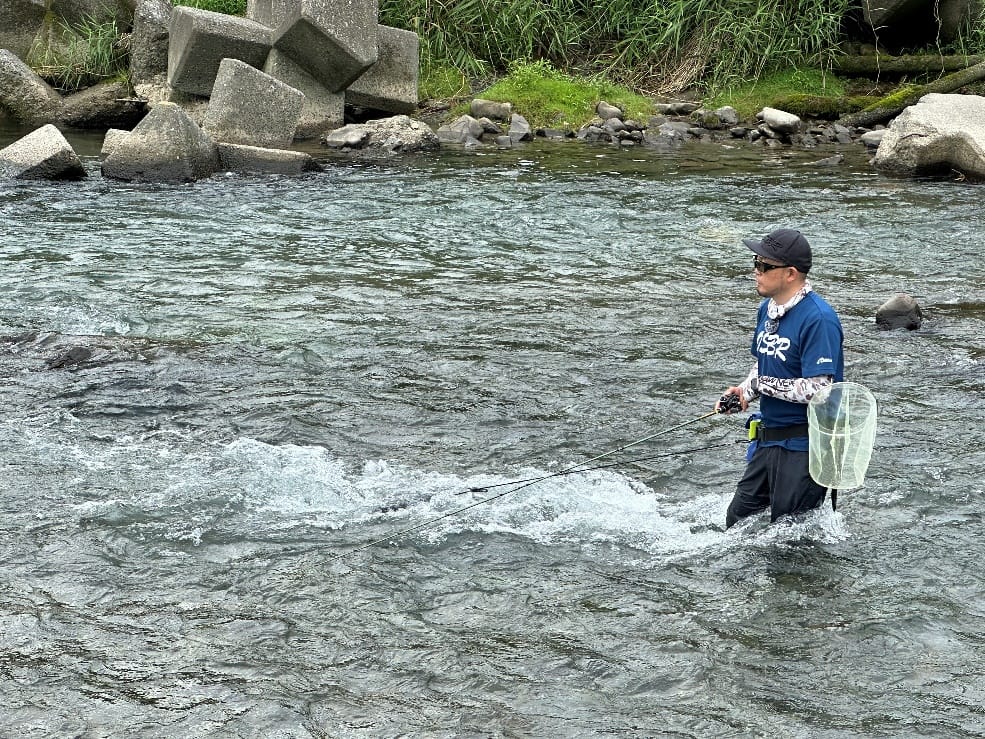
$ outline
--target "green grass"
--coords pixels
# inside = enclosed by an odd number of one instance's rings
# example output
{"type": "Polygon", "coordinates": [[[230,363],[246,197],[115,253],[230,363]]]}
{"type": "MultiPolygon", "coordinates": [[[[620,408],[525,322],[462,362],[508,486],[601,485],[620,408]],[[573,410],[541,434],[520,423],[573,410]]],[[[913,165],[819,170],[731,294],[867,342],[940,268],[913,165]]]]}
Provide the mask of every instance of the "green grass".
{"type": "Polygon", "coordinates": [[[802,0],[780,2],[765,0],[380,0],[380,22],[418,32],[421,39],[421,63],[452,67],[470,79],[504,73],[517,59],[540,59],[583,76],[602,75],[645,93],[672,93],[695,86],[713,90],[760,77],[765,72],[792,64],[824,68],[837,51],[842,22],[853,0],[802,0]]]}
{"type": "Polygon", "coordinates": [[[420,100],[439,99],[454,99],[468,96],[470,92],[470,82],[460,70],[445,64],[433,63],[422,67],[419,78],[419,96],[420,100]]]}
{"type": "Polygon", "coordinates": [[[577,128],[595,117],[595,107],[601,99],[621,108],[627,118],[633,118],[644,123],[653,112],[653,101],[600,78],[576,77],[558,71],[545,61],[514,63],[508,75],[475,96],[491,100],[512,103],[514,110],[522,115],[535,127],[558,127],[577,128]]]}
{"type": "Polygon", "coordinates": [[[706,99],[704,105],[711,109],[730,104],[743,118],[751,118],[764,107],[777,107],[799,115],[819,115],[829,109],[836,108],[832,113],[842,114],[838,111],[843,108],[845,113],[857,107],[857,103],[847,98],[844,81],[832,74],[816,69],[803,69],[789,68],[768,73],[753,81],[726,88],[706,99]],[[810,110],[809,106],[815,108],[825,108],[825,110],[810,110]],[[800,110],[792,109],[801,106],[800,110]]]}
{"type": "Polygon", "coordinates": [[[53,43],[35,42],[27,57],[27,62],[39,75],[61,91],[70,93],[105,80],[128,77],[129,51],[122,39],[116,19],[99,20],[91,16],[86,16],[77,24],[60,23],[56,28],[53,43]]]}
{"type": "Polygon", "coordinates": [[[246,0],[172,0],[172,6],[186,6],[236,16],[245,16],[246,12],[246,0]]]}

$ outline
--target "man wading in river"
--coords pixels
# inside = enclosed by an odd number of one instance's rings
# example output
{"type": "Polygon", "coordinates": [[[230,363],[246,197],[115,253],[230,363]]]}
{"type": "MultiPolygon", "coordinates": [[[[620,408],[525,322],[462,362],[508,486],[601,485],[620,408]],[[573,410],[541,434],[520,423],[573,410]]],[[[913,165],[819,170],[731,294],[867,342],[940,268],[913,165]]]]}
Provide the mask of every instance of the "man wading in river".
{"type": "Polygon", "coordinates": [[[807,239],[796,229],[778,229],[759,240],[746,239],[742,242],[755,253],[754,264],[757,292],[762,297],[751,349],[757,363],[739,385],[727,388],[715,410],[746,410],[750,402],[760,397],[761,420],[757,428],[756,447],[727,510],[726,529],[741,519],[769,508],[772,522],[781,516],[818,508],[825,498],[825,488],[811,480],[809,473],[807,404],[821,388],[843,380],[843,330],[835,311],[813,291],[807,275],[812,265],[812,251],[807,239]]]}

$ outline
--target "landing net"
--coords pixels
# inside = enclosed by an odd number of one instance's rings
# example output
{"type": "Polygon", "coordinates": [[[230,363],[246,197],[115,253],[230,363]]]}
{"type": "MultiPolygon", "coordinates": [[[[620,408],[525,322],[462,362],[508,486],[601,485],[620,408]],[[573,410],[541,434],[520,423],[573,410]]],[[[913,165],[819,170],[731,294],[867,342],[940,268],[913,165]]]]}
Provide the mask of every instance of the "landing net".
{"type": "Polygon", "coordinates": [[[815,482],[829,488],[844,490],[861,487],[870,461],[875,440],[877,409],[876,399],[865,386],[851,382],[841,382],[828,386],[817,393],[808,405],[809,441],[809,472],[815,482]]]}

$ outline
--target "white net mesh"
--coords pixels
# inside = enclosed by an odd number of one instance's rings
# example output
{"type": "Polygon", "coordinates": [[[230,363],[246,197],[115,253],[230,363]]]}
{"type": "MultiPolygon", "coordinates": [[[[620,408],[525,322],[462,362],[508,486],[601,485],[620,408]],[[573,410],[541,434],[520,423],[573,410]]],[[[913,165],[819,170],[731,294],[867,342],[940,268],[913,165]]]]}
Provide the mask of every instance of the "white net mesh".
{"type": "Polygon", "coordinates": [[[833,384],[819,391],[808,404],[809,442],[809,472],[814,481],[828,488],[849,489],[862,486],[871,456],[876,432],[877,405],[875,398],[867,388],[857,383],[843,382],[833,384]]]}

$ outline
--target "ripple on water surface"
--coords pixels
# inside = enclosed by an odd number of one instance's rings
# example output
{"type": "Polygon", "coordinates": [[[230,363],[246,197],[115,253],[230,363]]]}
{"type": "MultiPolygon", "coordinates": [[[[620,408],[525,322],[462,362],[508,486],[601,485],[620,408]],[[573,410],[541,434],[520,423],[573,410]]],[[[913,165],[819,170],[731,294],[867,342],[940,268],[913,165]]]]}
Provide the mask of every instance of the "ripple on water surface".
{"type": "Polygon", "coordinates": [[[977,189],[950,183],[892,181],[873,175],[859,150],[836,169],[811,168],[813,153],[766,161],[742,151],[685,150],[665,157],[571,146],[332,166],[303,179],[223,177],[182,187],[125,185],[97,177],[60,186],[0,184],[3,233],[0,301],[7,414],[0,422],[4,475],[0,505],[0,664],[6,732],[33,735],[134,732],[143,735],[633,734],[977,736],[981,726],[981,509],[983,453],[975,439],[983,385],[981,216],[977,189]],[[556,474],[570,465],[704,414],[724,387],[746,373],[755,297],[743,238],[784,224],[801,227],[816,247],[814,284],[843,315],[849,376],[872,387],[880,403],[880,434],[865,490],[842,493],[839,506],[772,527],[757,517],[726,533],[721,518],[742,464],[741,420],[713,417],[599,461],[619,464],[579,474],[556,474]],[[875,308],[897,290],[915,294],[928,315],[917,333],[878,332],[871,319],[875,308]],[[92,361],[49,369],[50,353],[97,336],[92,361]]]}

